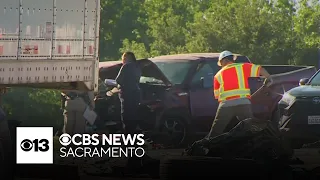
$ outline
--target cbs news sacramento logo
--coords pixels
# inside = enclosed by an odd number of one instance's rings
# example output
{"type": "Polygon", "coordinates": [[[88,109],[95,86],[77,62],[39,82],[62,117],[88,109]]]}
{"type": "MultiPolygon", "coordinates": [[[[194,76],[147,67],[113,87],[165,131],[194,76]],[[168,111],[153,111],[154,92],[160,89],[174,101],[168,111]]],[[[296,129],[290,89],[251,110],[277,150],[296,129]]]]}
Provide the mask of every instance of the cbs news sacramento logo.
{"type": "MultiPolygon", "coordinates": [[[[60,149],[60,157],[64,158],[69,157],[75,157],[79,158],[88,157],[100,157],[107,156],[112,158],[127,157],[134,157],[132,156],[140,157],[144,156],[145,150],[141,147],[136,147],[145,145],[144,134],[136,134],[132,135],[116,134],[101,135],[95,134],[74,134],[72,137],[68,134],[62,134],[59,139],[59,141],[62,146],[60,149]]],[[[53,127],[17,127],[16,142],[16,164],[53,164],[54,155],[53,150],[53,127]]]]}
{"type": "Polygon", "coordinates": [[[111,158],[132,157],[142,157],[145,155],[145,151],[143,147],[142,147],[145,143],[144,134],[108,134],[109,135],[103,134],[76,134],[72,135],[66,134],[62,134],[59,139],[60,143],[62,146],[60,149],[60,157],[64,158],[67,157],[74,157],[79,158],[88,157],[92,158],[93,157],[98,157],[100,158],[106,156],[111,158]]]}
{"type": "Polygon", "coordinates": [[[53,164],[53,128],[51,127],[17,127],[16,136],[16,163],[19,164],[53,164]]]}

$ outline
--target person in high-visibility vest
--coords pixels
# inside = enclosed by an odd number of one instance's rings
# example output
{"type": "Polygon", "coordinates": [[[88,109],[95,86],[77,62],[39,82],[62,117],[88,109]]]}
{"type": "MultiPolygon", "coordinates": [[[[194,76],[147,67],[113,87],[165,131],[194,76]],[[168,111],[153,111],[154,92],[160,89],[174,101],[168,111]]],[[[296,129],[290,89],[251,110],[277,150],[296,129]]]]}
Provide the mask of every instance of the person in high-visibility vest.
{"type": "Polygon", "coordinates": [[[224,51],[220,53],[218,61],[218,66],[222,67],[220,71],[215,75],[213,79],[214,93],[214,97],[218,99],[219,105],[208,137],[213,137],[222,134],[227,126],[233,118],[237,117],[240,120],[242,120],[253,117],[250,98],[251,95],[248,80],[249,77],[256,77],[263,76],[269,81],[264,81],[266,82],[273,83],[270,74],[263,68],[259,65],[257,65],[250,63],[234,63],[235,57],[230,51],[224,51]]]}

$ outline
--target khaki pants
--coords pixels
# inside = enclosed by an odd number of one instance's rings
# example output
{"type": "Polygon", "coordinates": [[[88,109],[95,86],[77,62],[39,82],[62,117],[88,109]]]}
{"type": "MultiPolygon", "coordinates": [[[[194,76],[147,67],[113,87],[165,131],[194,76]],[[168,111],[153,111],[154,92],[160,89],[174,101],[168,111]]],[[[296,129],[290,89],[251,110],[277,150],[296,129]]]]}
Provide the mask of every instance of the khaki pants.
{"type": "Polygon", "coordinates": [[[64,124],[63,133],[67,133],[71,135],[76,134],[81,134],[85,133],[86,121],[84,117],[83,118],[83,114],[87,106],[87,105],[82,98],[76,98],[72,100],[67,100],[65,103],[64,120],[64,124]]]}
{"type": "Polygon", "coordinates": [[[232,106],[224,106],[220,104],[219,104],[214,121],[213,122],[211,129],[207,137],[214,137],[222,134],[226,128],[233,118],[237,117],[240,121],[244,120],[248,118],[252,118],[253,116],[251,104],[247,104],[232,106]]]}

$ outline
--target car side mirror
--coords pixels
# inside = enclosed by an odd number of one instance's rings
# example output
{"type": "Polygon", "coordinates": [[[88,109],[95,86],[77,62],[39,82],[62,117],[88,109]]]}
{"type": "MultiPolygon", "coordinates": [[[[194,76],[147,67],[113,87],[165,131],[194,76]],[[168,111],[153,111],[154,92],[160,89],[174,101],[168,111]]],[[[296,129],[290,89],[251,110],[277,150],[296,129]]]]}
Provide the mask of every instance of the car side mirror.
{"type": "Polygon", "coordinates": [[[209,76],[205,76],[201,78],[202,86],[204,88],[212,88],[213,86],[213,75],[207,75],[209,76]]]}
{"type": "Polygon", "coordinates": [[[117,86],[116,80],[110,79],[105,79],[104,84],[108,86],[117,86]]]}
{"type": "Polygon", "coordinates": [[[302,78],[301,80],[300,78],[299,84],[300,86],[305,85],[308,83],[309,79],[307,78],[302,78]]]}

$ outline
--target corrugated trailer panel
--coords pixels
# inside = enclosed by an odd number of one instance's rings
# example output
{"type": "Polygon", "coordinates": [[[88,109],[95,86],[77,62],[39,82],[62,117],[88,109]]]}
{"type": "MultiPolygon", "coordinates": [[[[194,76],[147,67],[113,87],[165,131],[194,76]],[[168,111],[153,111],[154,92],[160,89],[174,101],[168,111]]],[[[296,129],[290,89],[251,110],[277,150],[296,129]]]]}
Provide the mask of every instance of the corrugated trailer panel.
{"type": "Polygon", "coordinates": [[[99,1],[95,0],[1,0],[0,5],[2,12],[0,16],[0,59],[87,59],[97,59],[96,50],[96,39],[98,26],[96,16],[99,1]]]}
{"type": "Polygon", "coordinates": [[[100,0],[0,0],[0,88],[14,86],[26,86],[42,88],[66,89],[71,87],[69,82],[79,82],[78,89],[98,91],[98,87],[99,39],[100,5],[100,0]]]}
{"type": "Polygon", "coordinates": [[[19,0],[4,0],[0,1],[1,12],[0,17],[0,45],[1,49],[0,60],[3,59],[17,59],[18,50],[19,24],[19,0]]]}

